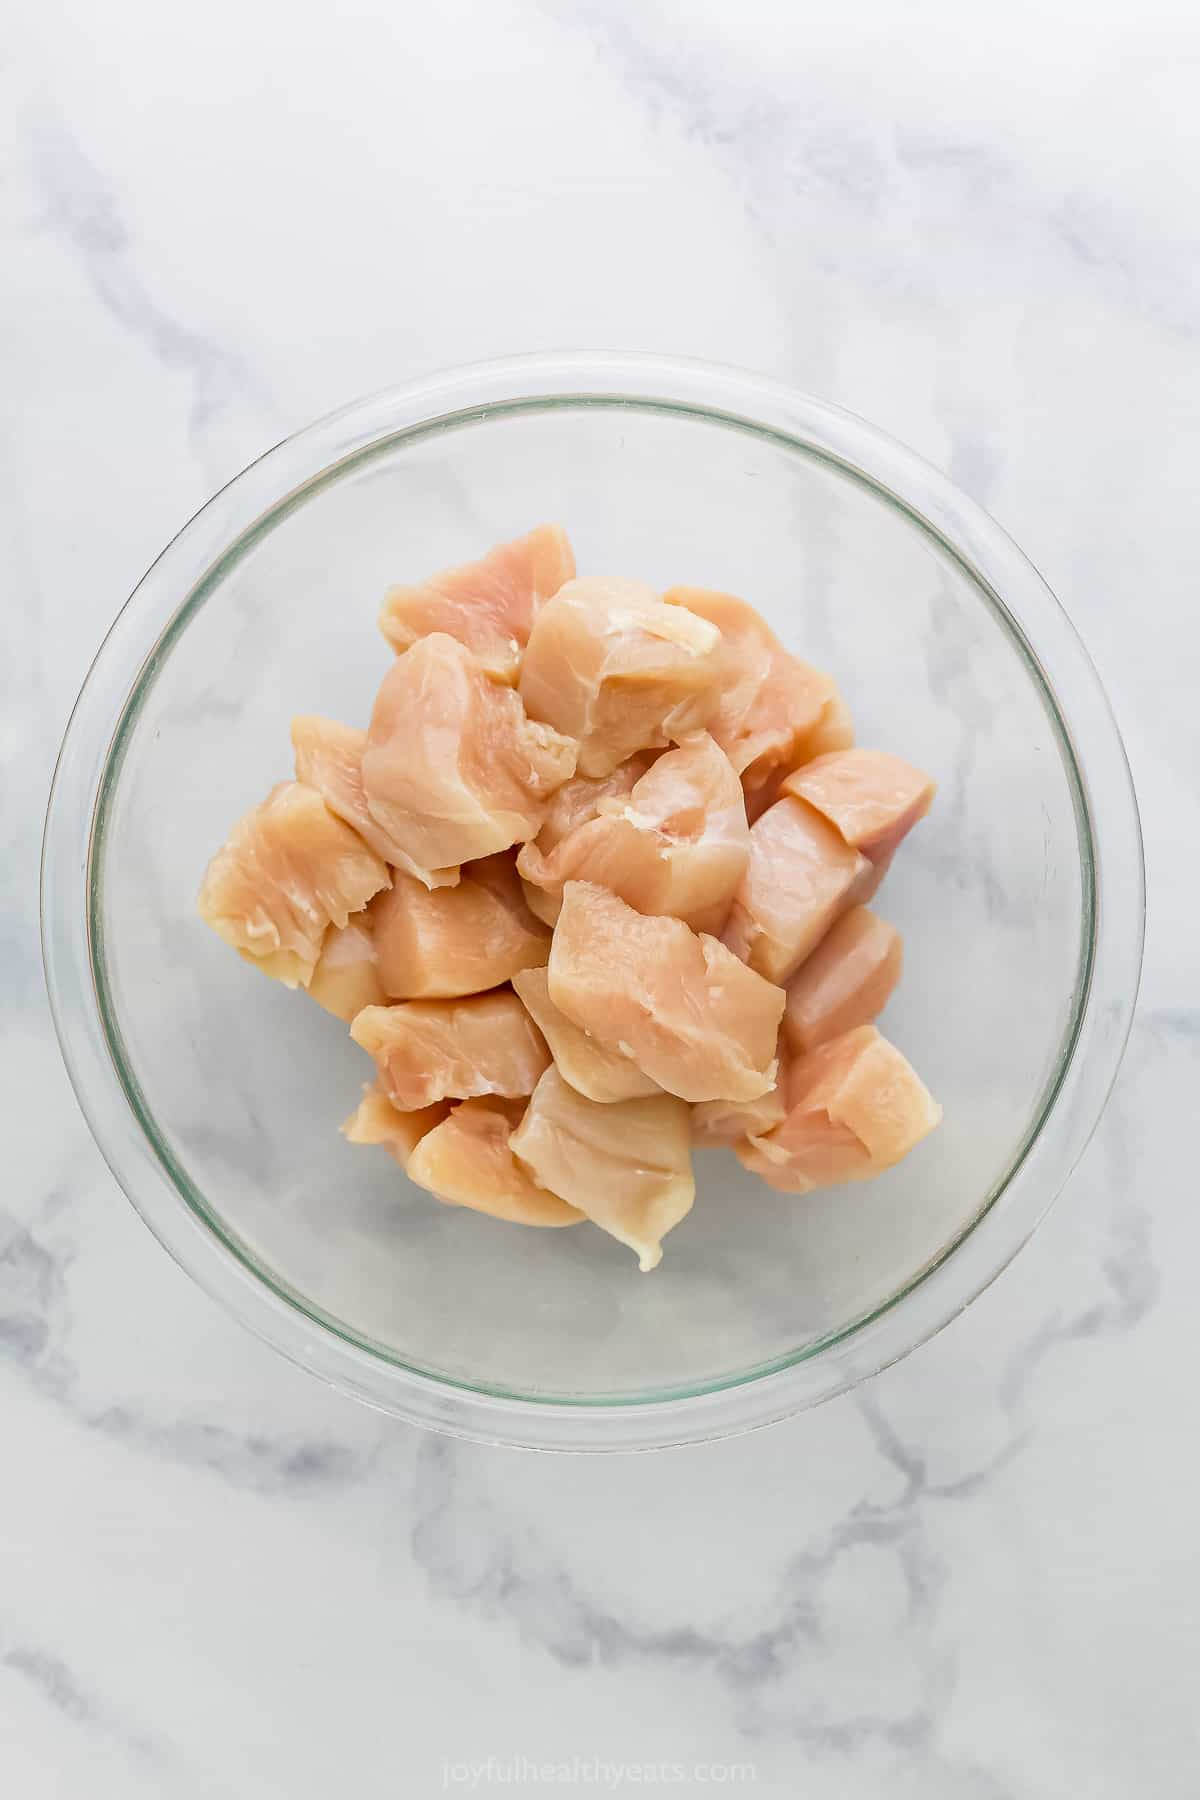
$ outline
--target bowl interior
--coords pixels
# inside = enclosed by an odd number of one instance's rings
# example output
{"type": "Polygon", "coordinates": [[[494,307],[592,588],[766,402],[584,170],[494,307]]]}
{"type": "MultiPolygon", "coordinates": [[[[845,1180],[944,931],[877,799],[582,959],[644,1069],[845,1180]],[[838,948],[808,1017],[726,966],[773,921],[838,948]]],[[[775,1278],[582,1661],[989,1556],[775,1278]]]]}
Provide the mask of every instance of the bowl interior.
{"type": "Polygon", "coordinates": [[[332,467],[266,514],[209,572],[148,660],[106,768],[92,856],[92,945],[104,1022],[123,1080],[155,1149],[188,1203],[267,1284],[374,1355],[486,1392],[577,1402],[656,1399],[718,1387],[814,1353],[887,1306],[960,1239],[1003,1187],[1043,1120],[1076,1028],[1090,928],[1089,874],[1074,767],[1052,700],[1023,643],[983,586],[908,511],[877,487],[789,438],[686,408],[583,400],[511,406],[398,434],[332,467]],[[567,525],[582,571],[722,587],[751,599],[790,647],[833,672],[853,708],[860,741],[892,749],[933,771],[941,786],[933,814],[904,845],[874,905],[905,934],[906,976],[882,1023],[946,1107],[943,1127],[900,1167],[874,1182],[799,1199],[771,1193],[723,1153],[697,1157],[698,1199],[651,1277],[597,1229],[537,1233],[437,1204],[380,1152],[347,1146],[337,1130],[372,1071],[339,1022],[245,966],[199,922],[194,901],[205,864],[236,818],[290,771],[288,724],[293,712],[321,712],[363,724],[389,655],[374,621],[384,587],[468,557],[544,518],[567,525]]]}

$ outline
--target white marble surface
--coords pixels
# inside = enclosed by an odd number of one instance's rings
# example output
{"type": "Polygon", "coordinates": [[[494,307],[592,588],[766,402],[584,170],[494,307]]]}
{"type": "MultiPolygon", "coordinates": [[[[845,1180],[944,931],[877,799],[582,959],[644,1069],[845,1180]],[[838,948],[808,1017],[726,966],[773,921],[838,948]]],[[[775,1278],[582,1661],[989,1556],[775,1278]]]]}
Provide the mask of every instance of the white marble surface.
{"type": "Polygon", "coordinates": [[[608,0],[347,1],[209,0],[201,7],[21,0],[8,11],[0,76],[0,310],[4,349],[0,761],[0,1132],[0,1760],[3,1790],[30,1800],[434,1795],[464,1762],[479,1793],[604,1791],[593,1765],[683,1767],[689,1792],[748,1762],[761,1795],[938,1800],[1189,1800],[1200,1788],[1197,1368],[1200,1235],[1193,1153],[1200,1027],[1196,468],[1200,442],[1200,243],[1196,223],[1200,26],[1190,5],[823,6],[608,0]],[[866,414],[946,467],[1011,529],[1065,600],[1109,684],[1129,745],[1147,828],[1151,912],[1144,998],[1123,1077],[1096,1141],[1049,1221],[999,1285],[938,1339],[861,1394],[752,1439],[653,1458],[537,1459],[427,1439],[329,1394],[243,1334],[175,1271],[115,1188],[76,1113],[46,1017],[36,947],[36,851],[45,790],[66,712],[101,632],[152,556],[209,492],[273,439],[352,395],[439,365],[517,349],[589,343],[701,354],[760,368],[866,414]],[[581,1762],[549,1783],[510,1764],[581,1762]]]}

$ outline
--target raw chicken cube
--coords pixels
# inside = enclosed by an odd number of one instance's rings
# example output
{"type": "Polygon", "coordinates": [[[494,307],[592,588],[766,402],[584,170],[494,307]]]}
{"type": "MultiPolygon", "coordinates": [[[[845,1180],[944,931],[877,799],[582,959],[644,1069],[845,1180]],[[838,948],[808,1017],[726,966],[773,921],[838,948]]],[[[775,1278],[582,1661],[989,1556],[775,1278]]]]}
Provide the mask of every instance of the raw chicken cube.
{"type": "Polygon", "coordinates": [[[390,891],[380,896],[370,909],[383,994],[398,999],[459,997],[502,985],[520,970],[544,965],[549,955],[550,935],[527,909],[511,853],[504,853],[464,866],[458,886],[427,890],[423,884],[397,871],[390,891]]]}
{"type": "Polygon", "coordinates": [[[703,727],[717,702],[721,639],[717,628],[677,607],[667,607],[653,589],[635,581],[591,579],[571,581],[540,610],[520,670],[520,692],[530,715],[579,740],[579,772],[590,777],[605,777],[637,750],[660,746],[703,727]]]}
{"type": "Polygon", "coordinates": [[[941,1110],[901,1053],[871,1025],[863,1025],[827,1043],[790,1065],[786,1082],[787,1114],[781,1123],[736,1149],[741,1161],[777,1189],[799,1193],[872,1176],[896,1164],[940,1122],[941,1110]]]}
{"type": "Polygon", "coordinates": [[[877,862],[889,860],[901,840],[929,810],[936,789],[933,780],[916,767],[889,753],[856,747],[822,756],[795,771],[782,783],[783,791],[806,801],[824,815],[840,833],[846,843],[877,862]]]}
{"type": "Polygon", "coordinates": [[[335,816],[315,789],[294,781],[277,784],[265,801],[237,823],[227,843],[209,863],[197,902],[202,917],[221,937],[262,970],[290,987],[307,986],[316,966],[328,925],[342,926],[390,881],[386,865],[345,822],[335,816]]]}
{"type": "Polygon", "coordinates": [[[717,626],[722,636],[719,704],[707,727],[744,782],[748,813],[753,818],[770,803],[774,778],[821,751],[853,743],[853,731],[848,712],[831,678],[787,652],[754,607],[734,596],[713,590],[679,587],[668,590],[663,599],[717,626]]]}
{"type": "Polygon", "coordinates": [[[399,657],[383,682],[375,704],[362,766],[364,788],[371,815],[406,854],[412,867],[431,885],[430,872],[493,854],[534,835],[542,822],[545,801],[575,770],[577,745],[545,724],[530,721],[515,691],[489,679],[464,647],[446,634],[430,634],[399,657]]]}
{"type": "MultiPolygon", "coordinates": [[[[854,742],[854,731],[848,707],[838,694],[823,711],[820,721],[804,738],[799,754],[803,763],[830,752],[850,747],[854,742]]],[[[786,791],[785,784],[794,767],[786,760],[770,767],[757,768],[742,777],[748,819],[752,826],[786,791]]]]}
{"type": "Polygon", "coordinates": [[[754,1099],[768,1091],[775,1081],[776,1038],[784,1003],[784,993],[746,967],[713,936],[698,935],[676,918],[645,918],[607,890],[591,883],[567,882],[548,966],[549,997],[573,1022],[608,1047],[624,1053],[664,1090],[689,1101],[754,1099]]]}
{"type": "Polygon", "coordinates": [[[783,1094],[785,1072],[781,1061],[780,1072],[775,1084],[767,1094],[749,1102],[709,1101],[693,1107],[691,1121],[693,1144],[699,1148],[735,1147],[749,1137],[764,1134],[783,1120],[786,1111],[783,1094]]]}
{"type": "Polygon", "coordinates": [[[514,1098],[530,1094],[550,1059],[545,1043],[515,994],[507,990],[456,1000],[402,1002],[392,1006],[366,1008],[352,1021],[351,1037],[374,1057],[382,1090],[400,1110],[415,1110],[441,1100],[494,1094],[514,1098]]]}
{"type": "Polygon", "coordinates": [[[785,982],[815,948],[839,916],[859,899],[856,886],[870,870],[865,858],[845,844],[839,833],[818,813],[801,800],[786,796],[768,809],[750,830],[751,851],[748,870],[731,908],[723,936],[723,943],[747,964],[773,982],[785,982]]]}
{"type": "Polygon", "coordinates": [[[741,787],[728,759],[707,733],[697,733],[660,757],[624,799],[610,797],[599,800],[597,816],[571,830],[547,856],[534,843],[523,846],[517,865],[523,878],[557,900],[567,879],[589,881],[607,887],[643,914],[677,916],[698,931],[720,932],[749,860],[749,833],[741,787]]]}
{"type": "Polygon", "coordinates": [[[605,1047],[569,1019],[550,999],[546,968],[534,968],[513,976],[513,986],[547,1042],[555,1063],[563,1077],[582,1095],[600,1104],[612,1104],[619,1101],[653,1095],[662,1090],[620,1051],[605,1047]]]}
{"type": "MultiPolygon", "coordinates": [[[[386,1003],[388,997],[380,981],[375,944],[370,927],[371,909],[364,913],[356,915],[342,928],[331,926],[325,936],[318,961],[308,984],[308,994],[327,1011],[349,1023],[365,1006],[386,1003]]],[[[385,889],[373,904],[390,897],[385,889]]]]}
{"type": "Polygon", "coordinates": [[[526,907],[536,918],[549,927],[553,927],[556,922],[561,904],[560,895],[552,895],[523,877],[519,876],[522,893],[526,907]]]}
{"type": "Polygon", "coordinates": [[[394,586],[386,595],[379,621],[384,635],[399,653],[434,631],[450,635],[466,646],[490,675],[513,684],[517,678],[521,657],[538,607],[575,576],[575,559],[566,533],[558,526],[544,525],[515,540],[497,546],[478,561],[439,572],[418,586],[394,586]]]}
{"type": "Polygon", "coordinates": [[[533,842],[543,854],[550,854],[567,834],[596,817],[601,803],[608,799],[619,799],[629,795],[636,784],[653,764],[656,753],[645,751],[633,755],[604,777],[574,776],[555,792],[547,803],[544,820],[533,842]]]}
{"type": "Polygon", "coordinates": [[[787,984],[783,1032],[790,1049],[801,1056],[827,1041],[876,1019],[885,1007],[901,976],[903,948],[899,931],[861,905],[844,914],[787,984]]]}
{"type": "Polygon", "coordinates": [[[665,1094],[601,1106],[579,1094],[552,1066],[540,1079],[520,1126],[511,1134],[511,1149],[539,1184],[570,1202],[601,1228],[637,1253],[641,1271],[653,1270],[662,1258],[661,1238],[691,1210],[695,1189],[690,1156],[688,1107],[665,1094]]]}
{"type": "Polygon", "coordinates": [[[853,747],[855,737],[852,717],[849,707],[840,693],[835,690],[833,698],[827,703],[817,724],[805,737],[802,747],[802,760],[813,760],[818,756],[853,747]]]}
{"type": "Polygon", "coordinates": [[[449,1103],[441,1102],[413,1111],[402,1111],[395,1107],[376,1084],[365,1086],[360,1104],[341,1127],[342,1134],[353,1144],[380,1146],[386,1149],[402,1167],[406,1166],[411,1155],[424,1136],[442,1122],[450,1113],[449,1103]]]}
{"type": "Polygon", "coordinates": [[[865,858],[863,867],[855,881],[849,898],[853,906],[866,906],[874,898],[890,868],[893,859],[890,854],[877,860],[865,858]]]}
{"type": "Polygon", "coordinates": [[[446,1203],[463,1206],[513,1223],[543,1227],[563,1227],[581,1222],[585,1214],[535,1183],[510,1150],[510,1133],[525,1110],[524,1103],[478,1098],[465,1100],[423,1137],[407,1162],[408,1177],[446,1203]]]}
{"type": "MultiPolygon", "coordinates": [[[[541,855],[549,855],[567,835],[595,818],[602,800],[627,796],[640,778],[653,764],[655,752],[639,752],[605,777],[574,776],[553,794],[547,804],[544,820],[533,843],[541,855]]],[[[527,907],[544,923],[554,926],[561,904],[561,892],[551,893],[522,876],[521,880],[527,907]]]]}
{"type": "Polygon", "coordinates": [[[363,786],[362,762],[367,743],[366,732],[317,715],[302,715],[292,719],[291,732],[297,780],[316,788],[332,811],[352,826],[372,849],[387,863],[419,876],[430,886],[451,886],[459,880],[458,866],[428,872],[418,871],[400,845],[396,844],[370,813],[363,786]]]}

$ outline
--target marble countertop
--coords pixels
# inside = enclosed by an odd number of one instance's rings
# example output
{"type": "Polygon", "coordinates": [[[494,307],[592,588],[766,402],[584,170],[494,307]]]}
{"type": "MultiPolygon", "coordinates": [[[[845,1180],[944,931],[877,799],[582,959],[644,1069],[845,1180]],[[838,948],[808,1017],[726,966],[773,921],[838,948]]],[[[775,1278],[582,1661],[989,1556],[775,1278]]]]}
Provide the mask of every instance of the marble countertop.
{"type": "Polygon", "coordinates": [[[1200,1242],[1193,1154],[1200,1020],[1196,466],[1200,442],[1200,245],[1195,216],[1200,28],[1187,5],[809,6],[610,0],[450,0],[442,5],[210,0],[195,8],[25,0],[10,12],[0,83],[0,315],[5,353],[0,861],[0,1136],[0,1741],[5,1791],[29,1800],[428,1794],[750,1786],[758,1795],[910,1800],[1191,1800],[1200,1782],[1197,1354],[1200,1242]],[[647,1458],[540,1458],[436,1440],[343,1401],[262,1348],[186,1282],[122,1199],[78,1117],[47,1019],[36,944],[36,855],[46,788],[67,711],[102,631],[151,558],[207,495],[269,442],[353,395],[451,362],[580,342],[701,355],[754,367],[865,414],[945,468],[1009,527],[1066,603],[1107,681],[1130,751],[1146,826],[1151,915],[1142,1003],[1122,1078],[1095,1141],[1048,1222],[1002,1280],[940,1337],[858,1394],[750,1439],[647,1458]]]}

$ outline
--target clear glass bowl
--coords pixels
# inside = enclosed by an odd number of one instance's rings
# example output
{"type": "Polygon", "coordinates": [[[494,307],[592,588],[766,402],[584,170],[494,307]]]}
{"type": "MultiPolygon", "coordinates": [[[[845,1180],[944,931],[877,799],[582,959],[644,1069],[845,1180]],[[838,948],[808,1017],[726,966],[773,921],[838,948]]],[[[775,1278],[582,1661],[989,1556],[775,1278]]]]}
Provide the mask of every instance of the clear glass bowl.
{"type": "Polygon", "coordinates": [[[652,1447],[750,1428],[829,1397],[894,1361],[953,1317],[1008,1263],[1059,1189],[1094,1127],[1116,1071],[1136,996],[1144,911],[1139,821],[1123,749],[1098,680],[1072,628],[1036,572],[996,524],[929,466],[858,419],[754,377],[697,364],[582,354],[523,358],[438,376],[354,405],[283,442],[221,491],[162,553],[116,621],[88,677],[66,735],[48,813],[43,875],[43,949],[59,1038],[85,1115],[121,1186],[177,1262],[246,1324],[297,1362],[362,1399],[421,1424],[493,1441],[571,1449],[652,1447]],[[941,789],[933,815],[904,846],[877,904],[905,933],[906,975],[885,1024],[945,1106],[945,1124],[902,1165],[879,1180],[798,1199],[767,1191],[725,1154],[698,1157],[698,1201],[651,1277],[599,1231],[529,1232],[436,1203],[383,1155],[347,1145],[336,1130],[370,1071],[339,1022],[245,966],[199,922],[194,901],[205,863],[239,815],[289,770],[289,717],[314,710],[361,723],[389,657],[374,617],[387,584],[460,560],[544,518],[567,525],[584,571],[722,587],[749,597],[791,647],[836,674],[865,742],[895,749],[936,773],[941,789]]]}

